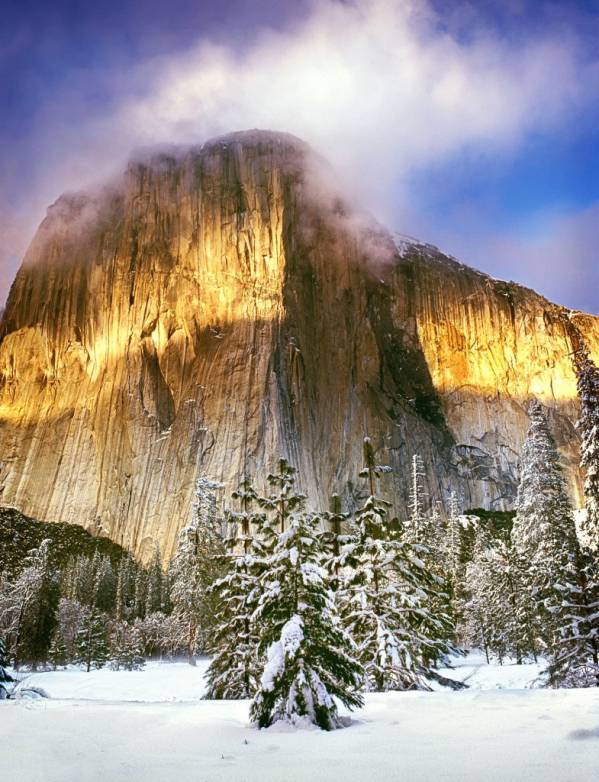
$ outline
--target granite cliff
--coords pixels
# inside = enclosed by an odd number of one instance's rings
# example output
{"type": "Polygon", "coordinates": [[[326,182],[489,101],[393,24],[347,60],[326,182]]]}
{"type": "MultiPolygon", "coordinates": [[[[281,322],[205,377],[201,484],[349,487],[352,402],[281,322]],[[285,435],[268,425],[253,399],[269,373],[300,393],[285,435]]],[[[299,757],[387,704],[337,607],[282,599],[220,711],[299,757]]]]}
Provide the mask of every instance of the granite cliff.
{"type": "Polygon", "coordinates": [[[303,487],[316,502],[337,490],[349,505],[355,500],[363,434],[369,433],[381,459],[395,468],[384,489],[400,508],[406,503],[411,455],[417,451],[425,460],[429,493],[441,497],[454,486],[466,507],[511,508],[518,478],[518,456],[527,426],[526,403],[535,396],[547,406],[576,501],[580,496],[577,454],[575,382],[570,362],[572,340],[581,333],[599,359],[599,318],[571,312],[516,284],[494,280],[443,255],[436,248],[396,237],[353,210],[325,183],[329,170],[301,141],[281,133],[235,133],[196,148],[151,154],[133,161],[121,181],[93,192],[63,196],[47,212],[12,287],[0,329],[0,501],[38,519],[104,527],[112,539],[146,558],[155,539],[168,556],[188,515],[195,478],[202,472],[231,488],[242,472],[262,476],[278,455],[286,455],[300,470],[303,487]]]}

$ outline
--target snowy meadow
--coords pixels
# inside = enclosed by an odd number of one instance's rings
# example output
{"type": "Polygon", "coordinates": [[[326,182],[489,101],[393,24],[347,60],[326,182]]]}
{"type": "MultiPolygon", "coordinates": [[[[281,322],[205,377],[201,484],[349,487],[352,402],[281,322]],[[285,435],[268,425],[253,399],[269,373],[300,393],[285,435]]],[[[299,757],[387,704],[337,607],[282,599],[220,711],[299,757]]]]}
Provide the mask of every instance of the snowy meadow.
{"type": "Polygon", "coordinates": [[[3,701],[0,710],[0,733],[4,747],[3,778],[16,782],[66,782],[86,780],[150,780],[193,779],[202,782],[272,780],[291,782],[332,779],[355,780],[470,780],[546,782],[574,782],[599,778],[599,693],[597,689],[551,690],[533,687],[541,665],[487,664],[482,654],[454,660],[451,668],[441,670],[444,675],[468,683],[469,689],[459,691],[367,693],[364,707],[351,713],[339,710],[352,721],[346,729],[327,732],[278,724],[259,732],[248,723],[249,701],[202,700],[209,659],[200,657],[195,668],[184,662],[150,662],[140,671],[100,669],[87,673],[74,665],[65,671],[40,672],[27,677],[27,684],[45,689],[49,699],[3,701]]]}

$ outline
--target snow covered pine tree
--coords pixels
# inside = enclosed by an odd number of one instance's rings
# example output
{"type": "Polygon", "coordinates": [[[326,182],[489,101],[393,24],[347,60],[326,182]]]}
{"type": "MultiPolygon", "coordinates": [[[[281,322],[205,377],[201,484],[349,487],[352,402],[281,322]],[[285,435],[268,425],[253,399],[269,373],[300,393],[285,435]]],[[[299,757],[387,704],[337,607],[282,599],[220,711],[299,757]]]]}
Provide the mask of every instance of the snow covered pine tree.
{"type": "Polygon", "coordinates": [[[225,550],[221,527],[216,517],[216,501],[215,492],[221,485],[201,476],[196,485],[193,516],[190,524],[181,530],[177,550],[172,562],[169,575],[174,616],[185,629],[184,644],[186,648],[189,663],[195,666],[195,656],[198,646],[205,645],[214,622],[216,596],[208,594],[209,587],[221,575],[222,561],[225,550]]]}
{"type": "Polygon", "coordinates": [[[554,686],[590,686],[598,683],[599,587],[594,563],[581,552],[576,533],[572,507],[569,500],[556,446],[543,408],[536,400],[529,407],[530,425],[522,453],[521,474],[513,532],[515,548],[529,563],[527,586],[540,614],[543,637],[549,659],[549,681],[554,686]]]}
{"type": "Polygon", "coordinates": [[[150,615],[161,610],[163,599],[162,601],[163,578],[162,561],[160,551],[160,545],[156,543],[154,549],[154,553],[148,570],[145,616],[150,615]]]}
{"type": "Polygon", "coordinates": [[[268,476],[269,483],[279,491],[271,497],[270,506],[280,527],[277,543],[265,562],[261,580],[262,593],[256,615],[257,625],[260,629],[260,649],[267,652],[267,661],[250,712],[251,719],[262,729],[281,719],[295,725],[312,723],[327,731],[342,726],[334,698],[349,707],[361,706],[363,701],[359,691],[361,683],[361,667],[354,657],[353,643],[342,627],[336,612],[332,593],[327,587],[319,535],[319,516],[303,512],[304,496],[294,491],[294,469],[281,459],[278,473],[268,476]]]}
{"type": "Polygon", "coordinates": [[[580,418],[577,425],[581,435],[581,466],[585,475],[584,487],[586,515],[581,525],[585,543],[589,550],[594,553],[596,560],[599,560],[599,369],[593,362],[585,345],[582,342],[574,353],[574,366],[577,378],[577,388],[581,406],[580,418]]]}
{"type": "Polygon", "coordinates": [[[536,646],[539,629],[535,606],[526,587],[526,570],[523,559],[508,541],[496,539],[483,546],[477,546],[473,559],[467,566],[465,588],[468,596],[463,605],[464,640],[474,646],[483,646],[488,657],[489,651],[497,656],[501,665],[506,657],[515,657],[519,665],[530,654],[536,661],[536,646]]]}
{"type": "Polygon", "coordinates": [[[433,674],[429,663],[450,650],[446,641],[450,623],[448,616],[432,613],[431,607],[440,585],[435,576],[429,573],[419,553],[419,546],[389,533],[387,518],[390,503],[376,496],[374,483],[384,474],[390,472],[390,467],[377,464],[370,439],[364,438],[364,468],[359,475],[367,479],[369,495],[354,517],[358,531],[351,555],[356,567],[347,573],[344,587],[342,612],[348,629],[358,646],[359,658],[365,670],[367,686],[372,690],[414,689],[427,688],[426,677],[433,674]]]}
{"type": "Polygon", "coordinates": [[[207,650],[214,656],[207,673],[208,685],[206,699],[243,699],[252,697],[257,689],[261,671],[258,650],[258,637],[253,617],[260,593],[259,575],[262,566],[260,559],[264,552],[260,541],[253,533],[253,528],[263,526],[265,515],[255,507],[259,499],[250,481],[246,476],[232,496],[241,505],[238,511],[228,513],[227,520],[232,526],[232,532],[227,541],[229,551],[226,557],[227,573],[212,585],[211,591],[217,595],[219,600],[216,613],[217,625],[207,650]]]}
{"type": "Polygon", "coordinates": [[[46,539],[41,542],[39,547],[30,551],[25,560],[25,567],[14,581],[4,583],[0,600],[0,614],[10,646],[11,656],[16,670],[21,662],[31,663],[34,669],[38,663],[46,660],[56,622],[56,611],[59,598],[59,586],[57,573],[50,559],[50,540],[46,539]]]}
{"type": "Polygon", "coordinates": [[[108,659],[108,649],[106,625],[106,617],[94,608],[87,615],[83,627],[79,630],[76,643],[77,653],[77,661],[85,666],[88,673],[93,668],[102,668],[106,663],[108,659]]]}
{"type": "Polygon", "coordinates": [[[9,662],[4,639],[0,636],[0,699],[5,699],[8,695],[7,687],[3,686],[15,680],[13,678],[6,669],[9,662]]]}

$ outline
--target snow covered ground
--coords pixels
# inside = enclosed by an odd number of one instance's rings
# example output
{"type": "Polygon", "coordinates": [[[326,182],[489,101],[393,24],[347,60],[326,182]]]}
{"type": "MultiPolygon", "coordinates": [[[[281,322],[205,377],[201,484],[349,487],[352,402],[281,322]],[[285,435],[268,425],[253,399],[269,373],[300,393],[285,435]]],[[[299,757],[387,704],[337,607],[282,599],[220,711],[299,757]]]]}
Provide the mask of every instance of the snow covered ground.
{"type": "Polygon", "coordinates": [[[486,666],[484,659],[473,654],[443,674],[467,680],[472,689],[456,692],[368,694],[365,707],[354,714],[350,728],[326,734],[316,729],[299,731],[276,726],[261,732],[248,726],[248,702],[215,702],[198,700],[203,690],[204,660],[195,669],[184,663],[150,663],[143,672],[99,670],[89,674],[75,669],[31,675],[30,682],[47,690],[50,700],[0,702],[0,748],[3,760],[0,778],[16,782],[96,782],[193,780],[197,782],[297,782],[340,779],[344,782],[375,780],[490,782],[576,782],[599,779],[599,693],[594,690],[557,691],[529,688],[539,672],[535,666],[486,666]]]}
{"type": "Polygon", "coordinates": [[[525,689],[543,685],[539,680],[546,665],[543,661],[521,665],[517,665],[514,661],[509,661],[501,665],[497,663],[487,664],[484,654],[472,652],[465,657],[457,657],[453,662],[451,668],[440,669],[439,673],[447,677],[465,682],[469,688],[481,690],[508,689],[525,689]]]}

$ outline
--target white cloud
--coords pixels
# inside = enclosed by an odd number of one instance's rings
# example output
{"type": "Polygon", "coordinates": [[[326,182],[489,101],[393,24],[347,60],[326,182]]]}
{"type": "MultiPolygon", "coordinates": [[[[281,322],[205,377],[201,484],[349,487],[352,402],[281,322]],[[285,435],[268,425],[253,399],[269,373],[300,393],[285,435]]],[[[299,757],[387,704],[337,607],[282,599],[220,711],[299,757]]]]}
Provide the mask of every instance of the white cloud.
{"type": "Polygon", "coordinates": [[[219,45],[202,39],[193,50],[142,64],[131,74],[104,74],[99,78],[114,80],[114,105],[110,112],[90,114],[83,97],[94,74],[83,74],[62,97],[54,95],[42,118],[34,180],[25,213],[28,226],[39,219],[42,206],[65,189],[77,187],[120,168],[132,148],[146,144],[198,142],[218,133],[254,127],[289,131],[305,139],[329,159],[346,180],[345,186],[387,223],[409,229],[402,217],[410,211],[409,176],[472,147],[489,155],[510,153],[529,133],[545,131],[561,122],[583,104],[596,78],[596,65],[579,62],[577,40],[561,36],[514,44],[483,29],[471,30],[467,40],[446,30],[425,0],[331,0],[315,3],[306,19],[281,32],[262,30],[242,46],[219,45]]]}

